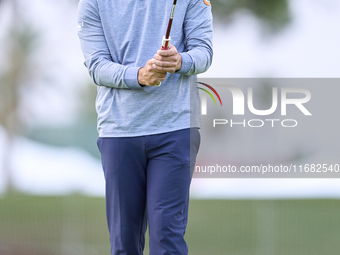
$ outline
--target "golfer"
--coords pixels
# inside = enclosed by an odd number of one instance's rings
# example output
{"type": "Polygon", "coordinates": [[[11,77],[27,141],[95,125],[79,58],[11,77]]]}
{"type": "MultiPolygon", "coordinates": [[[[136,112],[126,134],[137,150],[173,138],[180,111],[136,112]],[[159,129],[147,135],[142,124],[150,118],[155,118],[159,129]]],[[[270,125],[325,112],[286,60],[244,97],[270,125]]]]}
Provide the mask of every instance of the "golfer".
{"type": "Polygon", "coordinates": [[[167,27],[173,0],[80,0],[78,14],[78,34],[85,59],[85,65],[98,89],[96,108],[98,115],[98,142],[106,184],[106,210],[112,255],[143,255],[147,222],[149,227],[151,255],[181,255],[188,254],[188,248],[184,238],[187,223],[190,182],[200,143],[200,103],[195,74],[203,73],[210,67],[212,60],[212,20],[210,0],[178,0],[172,26],[170,47],[166,50],[160,50],[163,37],[167,27]]]}

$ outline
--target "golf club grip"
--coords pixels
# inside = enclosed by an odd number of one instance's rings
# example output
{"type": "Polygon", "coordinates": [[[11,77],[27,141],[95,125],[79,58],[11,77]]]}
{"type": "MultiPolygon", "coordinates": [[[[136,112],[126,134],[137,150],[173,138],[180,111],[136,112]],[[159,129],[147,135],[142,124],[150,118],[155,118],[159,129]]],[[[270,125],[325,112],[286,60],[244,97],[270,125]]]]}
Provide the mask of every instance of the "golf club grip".
{"type": "MultiPolygon", "coordinates": [[[[171,40],[170,34],[173,20],[176,6],[177,2],[177,0],[174,0],[173,3],[170,15],[167,29],[166,33],[167,34],[163,37],[161,50],[167,50],[169,49],[169,45],[171,40]]],[[[155,85],[158,87],[162,84],[160,83],[159,85],[155,85]]]]}
{"type": "MultiPolygon", "coordinates": [[[[163,36],[162,44],[161,49],[162,50],[166,50],[170,47],[168,47],[170,43],[171,39],[170,35],[168,39],[167,40],[165,36],[163,36]]],[[[161,83],[158,85],[154,85],[157,87],[158,87],[162,84],[161,83]]]]}
{"type": "Polygon", "coordinates": [[[170,35],[168,39],[167,40],[165,36],[163,36],[162,44],[161,49],[161,50],[165,50],[169,49],[169,46],[171,39],[170,35]]]}

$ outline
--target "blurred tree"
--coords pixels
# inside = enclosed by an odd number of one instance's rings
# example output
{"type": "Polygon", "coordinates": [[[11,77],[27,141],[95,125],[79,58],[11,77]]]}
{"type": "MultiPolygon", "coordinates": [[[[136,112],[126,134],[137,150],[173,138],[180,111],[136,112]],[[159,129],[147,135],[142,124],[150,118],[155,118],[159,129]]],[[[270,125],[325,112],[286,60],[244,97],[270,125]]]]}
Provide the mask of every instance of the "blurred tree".
{"type": "Polygon", "coordinates": [[[283,28],[289,23],[291,19],[288,0],[212,0],[212,8],[215,19],[225,22],[229,23],[228,22],[232,21],[234,14],[238,12],[243,10],[247,11],[257,17],[264,27],[267,32],[275,33],[280,31],[283,28]]]}
{"type": "MultiPolygon", "coordinates": [[[[21,17],[17,5],[17,0],[10,0],[9,3],[11,7],[11,19],[10,26],[7,31],[8,35],[6,41],[2,47],[6,54],[6,64],[0,71],[0,125],[3,126],[6,134],[6,138],[4,148],[4,159],[1,163],[5,178],[5,183],[7,190],[13,189],[13,184],[11,176],[11,165],[10,158],[14,134],[21,129],[21,123],[17,113],[19,102],[19,95],[21,88],[30,77],[30,67],[29,58],[32,52],[35,35],[27,24],[21,17]]],[[[0,0],[1,5],[4,1],[0,0]]]]}

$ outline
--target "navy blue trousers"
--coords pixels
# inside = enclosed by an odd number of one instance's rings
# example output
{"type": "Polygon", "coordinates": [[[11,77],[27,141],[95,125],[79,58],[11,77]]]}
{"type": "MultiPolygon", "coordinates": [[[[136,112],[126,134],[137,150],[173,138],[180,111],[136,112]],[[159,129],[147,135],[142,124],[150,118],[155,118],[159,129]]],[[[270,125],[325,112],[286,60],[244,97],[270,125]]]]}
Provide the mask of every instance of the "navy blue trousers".
{"type": "Polygon", "coordinates": [[[197,128],[191,128],[161,134],[133,137],[98,137],[98,147],[101,153],[102,163],[106,184],[106,206],[107,220],[110,236],[112,255],[142,255],[145,242],[145,234],[148,221],[149,227],[150,255],[188,255],[188,248],[184,238],[187,222],[190,184],[196,158],[200,143],[200,135],[197,128]]]}

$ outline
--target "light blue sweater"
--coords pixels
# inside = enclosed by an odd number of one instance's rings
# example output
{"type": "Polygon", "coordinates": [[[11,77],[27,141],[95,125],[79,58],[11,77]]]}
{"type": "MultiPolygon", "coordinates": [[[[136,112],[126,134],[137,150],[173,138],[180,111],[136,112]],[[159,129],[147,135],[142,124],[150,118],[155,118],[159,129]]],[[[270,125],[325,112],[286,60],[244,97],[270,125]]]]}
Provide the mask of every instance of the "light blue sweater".
{"type": "Polygon", "coordinates": [[[80,0],[78,12],[78,34],[85,59],[84,63],[94,81],[98,86],[98,93],[96,101],[96,108],[98,115],[98,131],[100,137],[128,137],[163,133],[191,127],[200,127],[200,103],[196,80],[196,74],[204,72],[210,67],[212,60],[212,22],[211,7],[205,0],[178,0],[171,33],[171,42],[182,56],[182,66],[180,70],[173,74],[168,73],[166,78],[160,87],[140,86],[137,78],[138,70],[146,64],[161,47],[162,38],[165,34],[173,0],[80,0]]]}

